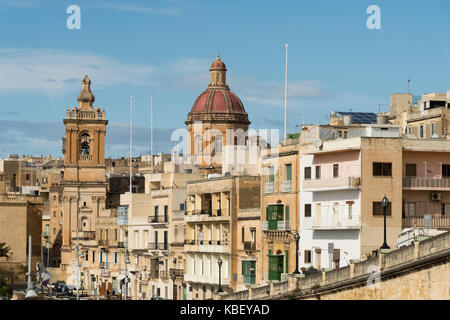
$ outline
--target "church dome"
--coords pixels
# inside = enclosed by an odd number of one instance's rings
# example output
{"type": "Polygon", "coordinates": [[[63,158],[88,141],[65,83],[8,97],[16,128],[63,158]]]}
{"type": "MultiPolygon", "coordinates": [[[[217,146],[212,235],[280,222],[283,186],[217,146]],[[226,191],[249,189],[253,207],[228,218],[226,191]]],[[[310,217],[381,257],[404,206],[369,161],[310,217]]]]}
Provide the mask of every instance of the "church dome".
{"type": "Polygon", "coordinates": [[[218,55],[216,60],[211,65],[210,71],[211,75],[211,79],[207,89],[202,93],[198,97],[195,101],[189,114],[186,123],[191,123],[194,121],[224,121],[239,122],[245,124],[249,124],[248,116],[245,110],[242,102],[237,95],[232,92],[226,83],[226,72],[227,70],[225,65],[218,55]]]}

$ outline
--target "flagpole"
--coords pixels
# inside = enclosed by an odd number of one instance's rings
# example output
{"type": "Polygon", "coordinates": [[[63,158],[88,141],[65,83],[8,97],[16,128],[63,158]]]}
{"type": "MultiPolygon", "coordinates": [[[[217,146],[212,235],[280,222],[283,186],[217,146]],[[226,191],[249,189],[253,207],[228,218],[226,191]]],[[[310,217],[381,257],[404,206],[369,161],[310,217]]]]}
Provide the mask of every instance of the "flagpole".
{"type": "Polygon", "coordinates": [[[287,82],[288,64],[288,45],[286,42],[285,46],[286,50],[286,57],[285,76],[285,89],[284,96],[285,94],[284,103],[285,112],[284,117],[284,140],[288,139],[287,138],[287,82]]]}
{"type": "Polygon", "coordinates": [[[151,100],[150,109],[150,118],[151,136],[150,140],[151,140],[150,144],[151,144],[150,152],[151,158],[151,171],[153,174],[153,110],[152,99],[152,95],[150,95],[151,100]]]}
{"type": "Polygon", "coordinates": [[[133,98],[134,97],[130,96],[130,138],[129,163],[129,173],[130,175],[129,180],[130,178],[129,185],[129,189],[130,195],[132,192],[132,112],[133,98]]]}

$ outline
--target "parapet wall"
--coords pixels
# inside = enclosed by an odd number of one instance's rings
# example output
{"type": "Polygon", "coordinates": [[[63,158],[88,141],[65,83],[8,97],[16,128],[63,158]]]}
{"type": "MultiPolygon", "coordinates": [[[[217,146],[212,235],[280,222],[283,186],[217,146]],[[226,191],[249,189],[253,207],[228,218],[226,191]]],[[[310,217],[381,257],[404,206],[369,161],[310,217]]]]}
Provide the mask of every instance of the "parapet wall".
{"type": "Polygon", "coordinates": [[[264,286],[233,293],[228,295],[214,296],[215,299],[233,300],[278,299],[442,299],[446,300],[450,299],[450,231],[438,236],[386,253],[381,253],[366,260],[341,268],[308,276],[300,275],[288,275],[288,281],[270,283],[264,286]]]}

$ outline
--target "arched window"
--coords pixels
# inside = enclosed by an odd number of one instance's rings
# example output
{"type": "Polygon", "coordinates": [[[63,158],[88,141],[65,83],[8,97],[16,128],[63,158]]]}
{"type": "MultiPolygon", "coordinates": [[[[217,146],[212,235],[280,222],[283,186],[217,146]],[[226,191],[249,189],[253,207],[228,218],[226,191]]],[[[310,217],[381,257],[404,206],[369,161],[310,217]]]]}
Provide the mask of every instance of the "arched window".
{"type": "Polygon", "coordinates": [[[81,136],[81,154],[84,155],[89,155],[90,153],[90,138],[89,134],[85,133],[81,136]]]}

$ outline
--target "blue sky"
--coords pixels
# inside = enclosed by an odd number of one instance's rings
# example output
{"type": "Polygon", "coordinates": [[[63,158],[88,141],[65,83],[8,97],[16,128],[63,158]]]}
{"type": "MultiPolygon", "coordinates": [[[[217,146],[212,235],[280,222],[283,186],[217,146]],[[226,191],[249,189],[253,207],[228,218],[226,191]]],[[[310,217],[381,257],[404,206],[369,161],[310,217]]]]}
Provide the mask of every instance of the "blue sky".
{"type": "Polygon", "coordinates": [[[107,134],[107,154],[114,157],[128,154],[129,95],[134,96],[134,155],[145,154],[149,149],[149,95],[154,97],[155,151],[169,152],[170,148],[170,134],[174,128],[182,128],[195,99],[208,85],[209,66],[219,51],[228,69],[228,85],[243,101],[253,128],[283,129],[284,43],[289,43],[288,132],[294,132],[300,123],[326,123],[330,110],[378,112],[378,104],[389,104],[389,95],[394,92],[407,92],[407,79],[411,79],[411,91],[417,95],[429,92],[443,92],[450,89],[450,80],[448,76],[450,49],[450,5],[449,1],[363,1],[214,1],[160,0],[151,1],[127,0],[72,1],[54,0],[0,0],[0,158],[10,153],[61,155],[61,138],[64,134],[63,120],[67,106],[75,106],[81,79],[87,73],[91,79],[97,107],[105,107],[109,122],[107,134]],[[81,8],[81,30],[66,29],[66,8],[73,3],[81,8]],[[374,4],[381,8],[381,30],[369,30],[366,25],[368,6],[374,4]]]}

